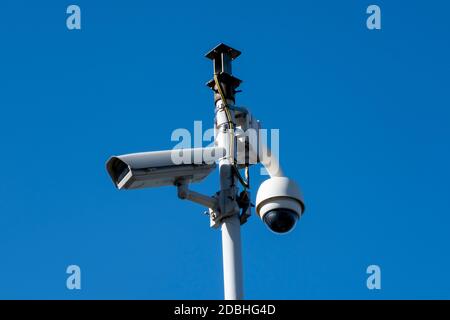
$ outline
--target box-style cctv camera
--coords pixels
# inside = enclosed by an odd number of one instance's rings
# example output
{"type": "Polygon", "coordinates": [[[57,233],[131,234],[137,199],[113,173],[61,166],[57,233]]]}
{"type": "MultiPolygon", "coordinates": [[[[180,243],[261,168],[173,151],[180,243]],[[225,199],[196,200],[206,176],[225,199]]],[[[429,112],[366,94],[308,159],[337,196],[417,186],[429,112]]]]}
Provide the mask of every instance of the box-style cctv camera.
{"type": "Polygon", "coordinates": [[[209,174],[216,166],[216,161],[225,155],[225,151],[223,148],[212,147],[208,148],[179,149],[151,152],[135,153],[111,157],[107,162],[106,167],[109,174],[115,185],[118,189],[136,189],[174,185],[181,183],[187,183],[198,182],[206,178],[209,174]]]}

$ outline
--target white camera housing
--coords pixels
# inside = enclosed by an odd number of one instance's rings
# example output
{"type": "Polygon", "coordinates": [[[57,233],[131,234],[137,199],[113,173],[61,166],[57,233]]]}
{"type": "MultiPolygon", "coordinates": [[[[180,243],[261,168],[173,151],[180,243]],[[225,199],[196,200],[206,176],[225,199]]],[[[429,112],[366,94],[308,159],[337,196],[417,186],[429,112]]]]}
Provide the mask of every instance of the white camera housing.
{"type": "MultiPolygon", "coordinates": [[[[277,233],[284,233],[290,231],[295,226],[295,222],[300,218],[304,211],[304,204],[303,197],[299,188],[294,181],[286,177],[272,177],[262,183],[258,190],[256,200],[256,212],[260,217],[268,226],[271,230],[277,233]],[[296,217],[291,218],[291,225],[282,227],[278,231],[266,218],[267,213],[287,213],[285,212],[295,213],[296,217]]],[[[272,217],[272,221],[276,224],[279,217],[272,217]]]]}
{"type": "Polygon", "coordinates": [[[174,185],[178,183],[185,183],[198,182],[204,179],[216,166],[216,162],[223,154],[224,150],[221,148],[195,148],[191,149],[178,149],[161,151],[137,153],[115,156],[111,157],[107,162],[106,167],[109,174],[115,185],[118,189],[136,189],[174,185]],[[178,160],[185,159],[182,161],[178,160]]]}

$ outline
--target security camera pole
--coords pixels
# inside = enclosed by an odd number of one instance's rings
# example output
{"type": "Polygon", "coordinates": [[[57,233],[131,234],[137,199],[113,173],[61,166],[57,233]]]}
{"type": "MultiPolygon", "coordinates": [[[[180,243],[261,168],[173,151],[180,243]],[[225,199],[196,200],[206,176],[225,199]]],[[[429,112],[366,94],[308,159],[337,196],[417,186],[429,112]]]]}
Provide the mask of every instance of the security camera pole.
{"type": "Polygon", "coordinates": [[[246,108],[235,106],[235,95],[241,81],[232,75],[231,62],[239,56],[240,52],[221,43],[205,56],[213,61],[214,78],[206,84],[214,91],[215,113],[215,146],[206,148],[193,148],[134,153],[110,157],[106,164],[106,168],[113,182],[118,189],[128,190],[167,186],[176,186],[179,198],[189,200],[208,208],[211,228],[222,228],[223,267],[225,300],[243,299],[243,285],[240,225],[246,222],[251,213],[250,191],[248,169],[251,164],[262,163],[271,177],[259,185],[255,205],[256,213],[270,230],[280,234],[288,232],[293,229],[297,221],[304,212],[304,201],[300,190],[295,181],[286,177],[281,169],[276,155],[272,154],[259,134],[260,124],[246,108]],[[216,161],[219,161],[220,190],[213,196],[204,195],[188,188],[189,184],[203,181],[216,167],[216,161]],[[239,170],[245,168],[245,180],[241,175],[239,170]],[[238,183],[243,186],[243,190],[238,194],[238,183]],[[201,161],[197,161],[200,155],[201,161]]]}
{"type": "Polygon", "coordinates": [[[236,153],[236,140],[234,132],[235,122],[234,118],[235,114],[233,109],[227,107],[235,104],[235,98],[236,88],[240,85],[241,81],[233,76],[231,62],[240,55],[240,52],[221,43],[205,56],[213,61],[214,71],[214,78],[206,84],[214,91],[216,143],[218,147],[223,147],[226,151],[226,155],[219,160],[220,189],[219,194],[219,210],[221,218],[223,261],[224,285],[224,295],[226,300],[243,299],[243,281],[240,228],[241,223],[239,206],[237,200],[238,187],[236,186],[234,164],[236,153]]]}

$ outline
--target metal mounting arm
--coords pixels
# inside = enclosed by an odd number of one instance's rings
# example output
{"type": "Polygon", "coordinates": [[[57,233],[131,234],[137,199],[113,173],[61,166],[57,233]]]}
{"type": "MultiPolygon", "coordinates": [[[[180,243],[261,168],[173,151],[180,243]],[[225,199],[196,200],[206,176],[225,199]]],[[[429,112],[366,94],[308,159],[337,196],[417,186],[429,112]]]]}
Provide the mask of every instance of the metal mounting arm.
{"type": "Polygon", "coordinates": [[[177,185],[178,196],[180,199],[189,200],[191,201],[212,209],[214,210],[218,207],[218,202],[216,198],[204,195],[200,193],[190,190],[187,183],[181,183],[177,185]]]}
{"type": "Polygon", "coordinates": [[[259,141],[259,153],[258,158],[260,162],[265,168],[271,177],[283,177],[284,175],[278,158],[277,155],[270,150],[265,142],[261,141],[259,141]]]}

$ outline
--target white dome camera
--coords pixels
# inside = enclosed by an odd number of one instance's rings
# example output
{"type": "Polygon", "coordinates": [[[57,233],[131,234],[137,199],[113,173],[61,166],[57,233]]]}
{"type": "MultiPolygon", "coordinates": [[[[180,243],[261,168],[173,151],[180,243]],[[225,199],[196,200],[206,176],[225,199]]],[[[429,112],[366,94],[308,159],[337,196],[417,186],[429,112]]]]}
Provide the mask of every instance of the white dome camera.
{"type": "Polygon", "coordinates": [[[256,211],[257,213],[270,230],[276,233],[287,233],[293,229],[297,221],[304,212],[304,204],[302,195],[298,186],[294,181],[286,177],[272,177],[262,183],[258,190],[256,200],[256,211]]]}

